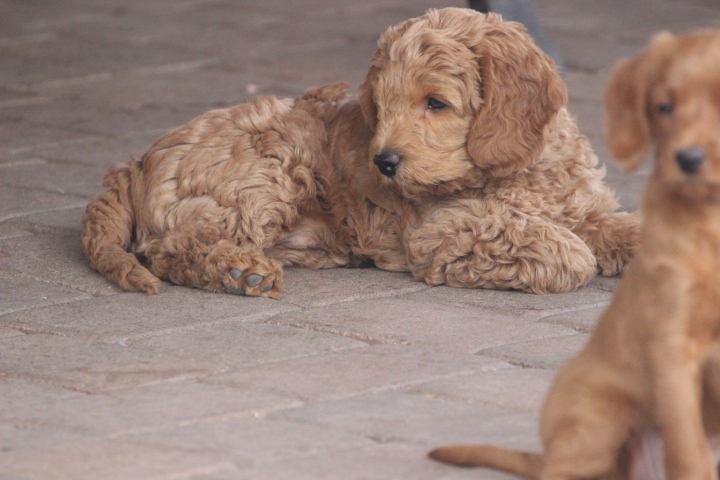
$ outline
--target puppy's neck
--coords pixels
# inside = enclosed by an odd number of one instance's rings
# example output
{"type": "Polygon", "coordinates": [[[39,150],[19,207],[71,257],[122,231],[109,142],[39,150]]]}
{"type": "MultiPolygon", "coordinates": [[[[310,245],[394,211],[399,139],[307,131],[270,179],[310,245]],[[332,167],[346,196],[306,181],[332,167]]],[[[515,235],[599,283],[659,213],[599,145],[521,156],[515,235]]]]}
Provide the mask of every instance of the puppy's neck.
{"type": "Polygon", "coordinates": [[[673,183],[665,183],[652,178],[648,184],[643,207],[644,222],[642,243],[650,250],[662,250],[671,252],[677,256],[682,256],[683,252],[692,255],[704,250],[708,262],[720,262],[720,189],[716,186],[673,183]]]}
{"type": "Polygon", "coordinates": [[[664,216],[669,215],[674,216],[687,217],[694,222],[706,223],[720,220],[720,184],[716,184],[707,182],[681,181],[663,182],[654,175],[648,183],[647,189],[643,205],[644,212],[646,217],[655,215],[664,216]]]}

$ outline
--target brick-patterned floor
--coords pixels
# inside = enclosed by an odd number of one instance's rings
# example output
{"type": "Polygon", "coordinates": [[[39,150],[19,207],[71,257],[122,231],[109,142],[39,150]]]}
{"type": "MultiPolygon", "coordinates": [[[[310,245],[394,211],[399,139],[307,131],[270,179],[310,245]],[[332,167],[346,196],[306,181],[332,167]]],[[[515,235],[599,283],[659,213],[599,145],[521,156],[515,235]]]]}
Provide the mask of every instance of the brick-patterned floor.
{"type": "MultiPolygon", "coordinates": [[[[98,191],[107,166],[142,154],[157,136],[207,110],[244,101],[254,94],[296,95],[310,86],[347,79],[355,89],[363,79],[379,34],[390,25],[434,7],[463,6],[464,2],[319,0],[238,2],[231,0],[0,0],[0,479],[7,480],[193,479],[198,480],[504,479],[509,477],[488,471],[455,469],[425,459],[429,447],[458,441],[491,442],[537,449],[537,412],[556,368],[581,347],[617,281],[604,278],[575,293],[545,296],[425,286],[406,275],[374,270],[288,271],[283,301],[235,297],[167,286],[159,296],[121,292],[87,267],[78,239],[85,202],[98,191]]],[[[602,96],[611,66],[618,58],[638,52],[653,32],[720,25],[718,0],[537,0],[536,5],[547,35],[557,42],[566,64],[572,111],[604,161],[602,96]]],[[[627,209],[635,210],[647,169],[626,178],[608,164],[608,179],[627,209]]]]}

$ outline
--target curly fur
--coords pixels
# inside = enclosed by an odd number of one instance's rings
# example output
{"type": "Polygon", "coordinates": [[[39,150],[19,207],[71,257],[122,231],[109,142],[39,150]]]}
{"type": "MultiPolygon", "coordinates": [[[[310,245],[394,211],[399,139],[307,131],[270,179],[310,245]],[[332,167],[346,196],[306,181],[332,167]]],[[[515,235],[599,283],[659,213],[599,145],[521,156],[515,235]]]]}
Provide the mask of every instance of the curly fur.
{"type": "Polygon", "coordinates": [[[158,277],[193,287],[279,298],[283,265],[319,268],[373,264],[386,270],[411,272],[416,279],[432,285],[512,289],[538,293],[565,292],[585,285],[595,274],[617,275],[635,251],[638,238],[638,217],[617,211],[618,203],[602,181],[604,175],[591,148],[566,110],[567,91],[551,60],[538,49],[520,25],[469,10],[451,8],[432,11],[391,28],[383,34],[358,97],[348,96],[344,83],[316,88],[293,100],[259,97],[244,105],[208,112],[158,140],[139,161],[111,168],[104,184],[109,190],[89,202],[82,240],[92,267],[127,289],[157,293],[158,277]],[[373,162],[376,155],[391,149],[401,160],[392,176],[383,175],[373,162]],[[441,101],[445,109],[428,109],[429,98],[441,101]],[[248,277],[263,278],[259,285],[249,286],[248,277]],[[137,259],[146,259],[147,270],[137,259]]]}
{"type": "Polygon", "coordinates": [[[603,314],[584,350],[561,369],[544,405],[540,424],[545,454],[520,452],[490,445],[461,445],[435,449],[430,455],[439,460],[455,464],[492,467],[531,478],[552,479],[717,480],[720,455],[720,70],[720,31],[702,31],[678,37],[665,33],[657,35],[643,54],[617,64],[606,97],[610,136],[607,141],[614,155],[629,171],[637,167],[651,144],[657,146],[655,170],[649,182],[643,203],[644,221],[640,251],[627,270],[608,309],[603,314]],[[684,152],[689,148],[704,151],[704,161],[688,165],[684,152]]]}

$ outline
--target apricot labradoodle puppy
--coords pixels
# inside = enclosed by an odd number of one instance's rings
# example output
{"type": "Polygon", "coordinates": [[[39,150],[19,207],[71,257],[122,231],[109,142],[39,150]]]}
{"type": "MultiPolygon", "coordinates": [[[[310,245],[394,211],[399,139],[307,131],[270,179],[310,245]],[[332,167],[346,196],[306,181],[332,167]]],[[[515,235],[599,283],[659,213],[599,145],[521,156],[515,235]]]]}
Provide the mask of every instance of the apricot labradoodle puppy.
{"type": "Polygon", "coordinates": [[[616,212],[619,204],[603,182],[604,171],[597,168],[597,159],[566,110],[567,91],[551,60],[534,45],[521,25],[470,10],[447,8],[399,24],[384,33],[358,97],[347,95],[345,83],[312,89],[294,100],[262,96],[240,106],[211,111],[159,139],[140,160],[110,168],[104,180],[107,191],[89,202],[81,241],[93,268],[128,290],[158,293],[159,279],[214,291],[279,298],[283,285],[283,266],[318,268],[371,265],[391,271],[408,271],[428,284],[518,290],[537,293],[566,292],[585,285],[595,274],[617,275],[635,251],[638,238],[638,219],[632,214],[616,212]]]}

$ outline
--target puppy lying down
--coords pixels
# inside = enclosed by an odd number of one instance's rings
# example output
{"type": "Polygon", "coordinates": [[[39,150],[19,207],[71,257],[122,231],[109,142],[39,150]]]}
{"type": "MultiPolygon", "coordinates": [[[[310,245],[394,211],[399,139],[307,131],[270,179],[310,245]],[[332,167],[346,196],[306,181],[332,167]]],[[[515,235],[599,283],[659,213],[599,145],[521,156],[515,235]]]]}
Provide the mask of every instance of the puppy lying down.
{"type": "Polygon", "coordinates": [[[358,96],[348,94],[344,83],[315,88],[292,100],[263,96],[236,107],[210,111],[160,138],[141,159],[110,168],[104,180],[107,191],[89,201],[81,242],[93,268],[126,289],[157,294],[159,279],[213,291],[278,298],[283,287],[283,267],[331,268],[373,265],[386,270],[411,272],[416,280],[435,285],[518,290],[539,293],[566,292],[583,286],[597,274],[617,275],[635,251],[639,233],[637,216],[619,211],[615,196],[605,185],[593,151],[566,110],[567,90],[552,61],[533,44],[521,25],[470,10],[447,7],[389,28],[382,36],[358,96]]]}
{"type": "Polygon", "coordinates": [[[541,416],[541,434],[545,450],[544,455],[519,452],[493,446],[462,445],[437,449],[430,455],[439,460],[464,465],[489,466],[531,478],[552,479],[585,479],[614,478],[640,480],[717,480],[720,451],[720,31],[703,31],[678,37],[665,33],[656,36],[644,54],[618,64],[608,89],[609,144],[612,154],[629,169],[635,169],[646,155],[651,139],[657,147],[655,171],[648,184],[643,205],[644,221],[639,252],[627,270],[608,309],[604,312],[585,349],[561,369],[550,391],[541,416]]]}

